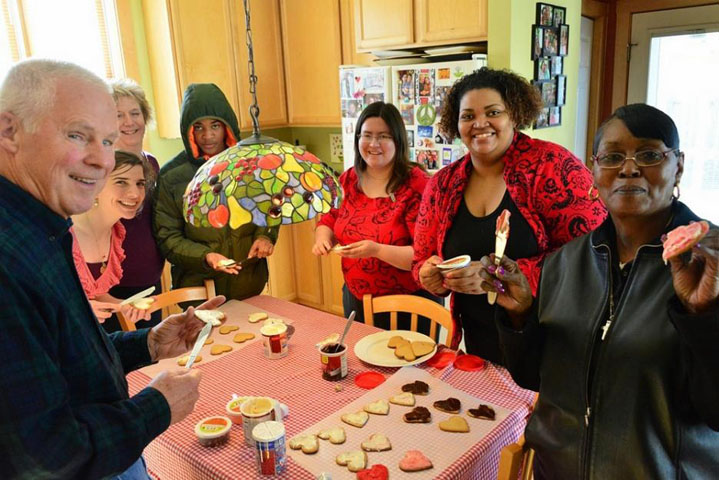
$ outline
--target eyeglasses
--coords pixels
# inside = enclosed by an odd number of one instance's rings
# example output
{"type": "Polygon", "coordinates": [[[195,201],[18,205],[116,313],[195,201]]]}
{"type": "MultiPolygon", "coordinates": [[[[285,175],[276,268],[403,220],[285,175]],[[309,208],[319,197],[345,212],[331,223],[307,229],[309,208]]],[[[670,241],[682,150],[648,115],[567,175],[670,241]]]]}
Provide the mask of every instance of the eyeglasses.
{"type": "Polygon", "coordinates": [[[656,165],[660,163],[671,153],[675,153],[680,152],[679,148],[666,151],[650,150],[635,152],[635,156],[628,157],[623,153],[615,152],[592,156],[592,160],[597,163],[599,167],[608,169],[621,168],[628,159],[632,159],[638,167],[647,167],[656,165]]]}
{"type": "Polygon", "coordinates": [[[394,141],[392,136],[388,134],[384,134],[374,135],[367,133],[362,133],[358,135],[358,137],[360,142],[371,144],[375,139],[378,143],[382,143],[386,144],[394,141]]]}

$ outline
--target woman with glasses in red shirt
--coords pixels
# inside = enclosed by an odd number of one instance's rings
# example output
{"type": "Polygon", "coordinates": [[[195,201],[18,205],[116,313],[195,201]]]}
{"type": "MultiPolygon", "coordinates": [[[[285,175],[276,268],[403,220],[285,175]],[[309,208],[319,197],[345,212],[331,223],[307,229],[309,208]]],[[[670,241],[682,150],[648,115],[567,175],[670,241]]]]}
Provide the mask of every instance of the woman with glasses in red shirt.
{"type": "MultiPolygon", "coordinates": [[[[315,244],[311,251],[316,255],[326,255],[332,250],[343,257],[342,266],[345,282],[343,289],[343,304],[346,316],[355,309],[358,321],[363,318],[362,298],[366,294],[377,296],[396,294],[413,294],[440,301],[424,290],[415,282],[410,271],[413,255],[413,235],[418,209],[428,176],[421,168],[410,163],[406,130],[399,111],[394,105],[376,101],[364,109],[358,118],[354,143],[355,159],[354,166],[343,173],[339,179],[346,195],[339,209],[333,209],[322,217],[315,232],[315,244]]],[[[384,328],[388,327],[387,319],[375,318],[375,325],[384,328]]],[[[420,322],[419,331],[429,332],[429,321],[420,322]]],[[[399,318],[399,328],[408,328],[403,319],[399,318]]]]}

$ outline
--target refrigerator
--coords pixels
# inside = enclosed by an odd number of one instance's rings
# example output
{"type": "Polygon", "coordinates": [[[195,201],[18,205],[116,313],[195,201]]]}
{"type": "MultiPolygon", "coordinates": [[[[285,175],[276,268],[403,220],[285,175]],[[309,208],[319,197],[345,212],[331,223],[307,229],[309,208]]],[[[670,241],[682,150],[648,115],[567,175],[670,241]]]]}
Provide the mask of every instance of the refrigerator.
{"type": "Polygon", "coordinates": [[[469,60],[372,67],[340,66],[340,91],[341,97],[343,162],[345,170],[354,165],[354,147],[355,127],[358,116],[367,105],[376,101],[392,102],[399,110],[406,126],[411,160],[424,166],[430,174],[466,155],[466,149],[458,138],[451,142],[438,131],[441,108],[453,83],[468,73],[487,65],[487,55],[475,53],[469,60]]]}

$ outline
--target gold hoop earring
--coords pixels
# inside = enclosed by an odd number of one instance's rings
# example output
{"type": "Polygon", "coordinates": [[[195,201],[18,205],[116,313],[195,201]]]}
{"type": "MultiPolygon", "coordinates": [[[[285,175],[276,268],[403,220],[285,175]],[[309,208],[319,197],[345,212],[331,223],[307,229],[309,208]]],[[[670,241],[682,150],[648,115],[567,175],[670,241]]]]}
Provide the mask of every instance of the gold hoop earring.
{"type": "Polygon", "coordinates": [[[591,185],[587,193],[587,197],[591,200],[593,201],[598,199],[599,197],[599,193],[596,189],[594,185],[591,185]],[[594,189],[594,194],[593,192],[594,189]]]}
{"type": "Polygon", "coordinates": [[[93,207],[97,207],[99,206],[99,202],[98,198],[95,198],[94,200],[93,207]]]}
{"type": "Polygon", "coordinates": [[[673,199],[677,200],[680,198],[680,194],[681,194],[679,185],[678,183],[674,185],[672,195],[673,199]]]}

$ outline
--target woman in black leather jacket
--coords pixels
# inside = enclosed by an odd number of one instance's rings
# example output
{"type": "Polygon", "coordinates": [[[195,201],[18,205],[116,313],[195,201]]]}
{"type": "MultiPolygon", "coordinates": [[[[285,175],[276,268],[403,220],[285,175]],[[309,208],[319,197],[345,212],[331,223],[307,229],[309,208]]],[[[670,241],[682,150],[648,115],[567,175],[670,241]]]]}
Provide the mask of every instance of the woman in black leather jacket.
{"type": "Polygon", "coordinates": [[[719,329],[719,231],[715,227],[687,254],[662,262],[662,235],[678,226],[701,220],[677,199],[684,161],[675,124],[665,113],[642,103],[619,108],[599,129],[594,142],[592,195],[598,193],[611,215],[596,231],[570,242],[545,261],[536,299],[532,298],[529,286],[515,262],[503,257],[500,267],[494,267],[494,255],[482,258],[483,289],[499,292],[497,318],[501,345],[509,371],[520,386],[539,390],[539,399],[525,432],[526,443],[536,450],[534,468],[535,478],[659,479],[714,478],[719,474],[719,329]]]}

